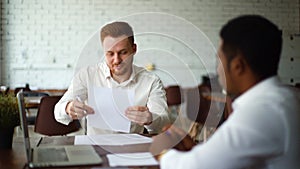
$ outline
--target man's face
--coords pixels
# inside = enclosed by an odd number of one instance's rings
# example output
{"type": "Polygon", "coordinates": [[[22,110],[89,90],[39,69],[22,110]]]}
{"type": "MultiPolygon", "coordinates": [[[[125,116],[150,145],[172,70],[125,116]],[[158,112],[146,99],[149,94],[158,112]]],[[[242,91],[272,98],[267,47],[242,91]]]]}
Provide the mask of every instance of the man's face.
{"type": "Polygon", "coordinates": [[[135,54],[136,50],[136,45],[129,42],[128,37],[124,35],[124,37],[122,34],[122,36],[114,38],[115,37],[108,36],[104,38],[103,43],[103,48],[106,60],[106,62],[110,69],[112,76],[119,76],[131,74],[131,70],[133,61],[133,55],[135,54]]]}
{"type": "Polygon", "coordinates": [[[219,81],[220,84],[225,91],[229,94],[233,94],[234,92],[234,85],[232,77],[232,73],[230,69],[230,64],[228,64],[225,54],[222,49],[223,41],[221,40],[218,51],[218,55],[217,62],[218,63],[217,70],[219,81]]]}

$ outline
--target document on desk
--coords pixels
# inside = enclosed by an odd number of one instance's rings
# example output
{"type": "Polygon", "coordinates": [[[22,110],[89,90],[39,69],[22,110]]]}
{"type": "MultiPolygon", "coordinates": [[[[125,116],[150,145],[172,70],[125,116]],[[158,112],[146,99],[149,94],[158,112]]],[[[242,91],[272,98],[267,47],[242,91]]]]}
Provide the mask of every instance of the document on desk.
{"type": "Polygon", "coordinates": [[[76,135],[75,138],[74,144],[77,145],[126,145],[135,144],[150,143],[152,142],[152,138],[147,137],[137,134],[103,134],[99,135],[76,135]]]}
{"type": "Polygon", "coordinates": [[[88,98],[88,104],[95,110],[95,114],[89,115],[87,117],[87,125],[97,128],[109,130],[129,133],[131,124],[130,120],[125,116],[125,110],[130,106],[134,106],[134,90],[130,90],[115,88],[91,87],[89,91],[88,98]]]}
{"type": "Polygon", "coordinates": [[[110,167],[123,166],[149,166],[158,165],[158,163],[154,158],[150,152],[144,152],[142,153],[128,153],[112,154],[108,154],[107,156],[109,163],[110,167]]]}

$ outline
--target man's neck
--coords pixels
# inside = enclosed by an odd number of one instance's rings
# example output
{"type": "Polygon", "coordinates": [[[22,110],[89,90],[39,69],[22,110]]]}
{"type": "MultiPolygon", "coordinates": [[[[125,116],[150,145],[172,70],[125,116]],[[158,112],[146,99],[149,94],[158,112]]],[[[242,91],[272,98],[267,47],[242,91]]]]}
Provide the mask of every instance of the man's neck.
{"type": "Polygon", "coordinates": [[[129,79],[129,77],[119,76],[113,76],[113,79],[120,84],[120,83],[124,82],[129,79]]]}
{"type": "Polygon", "coordinates": [[[117,82],[119,83],[119,84],[124,82],[128,80],[130,77],[132,73],[132,70],[127,73],[123,75],[118,75],[120,76],[112,74],[112,78],[117,82]]]}
{"type": "Polygon", "coordinates": [[[235,98],[246,92],[248,90],[257,84],[261,81],[262,81],[262,79],[254,74],[248,74],[242,77],[242,78],[237,81],[239,81],[238,90],[239,88],[238,93],[236,93],[231,97],[235,97],[235,98]]]}

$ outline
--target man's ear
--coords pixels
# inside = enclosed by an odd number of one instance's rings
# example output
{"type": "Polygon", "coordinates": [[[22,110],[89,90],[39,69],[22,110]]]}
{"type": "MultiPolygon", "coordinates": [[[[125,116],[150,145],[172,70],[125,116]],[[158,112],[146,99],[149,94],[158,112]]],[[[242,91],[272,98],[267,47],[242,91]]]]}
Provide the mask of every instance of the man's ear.
{"type": "Polygon", "coordinates": [[[137,50],[137,46],[134,42],[133,47],[133,54],[135,54],[137,50]]]}
{"type": "Polygon", "coordinates": [[[246,72],[247,66],[247,64],[244,58],[245,57],[243,57],[240,55],[239,55],[235,57],[231,60],[230,65],[230,71],[235,74],[237,75],[241,75],[246,72]]]}

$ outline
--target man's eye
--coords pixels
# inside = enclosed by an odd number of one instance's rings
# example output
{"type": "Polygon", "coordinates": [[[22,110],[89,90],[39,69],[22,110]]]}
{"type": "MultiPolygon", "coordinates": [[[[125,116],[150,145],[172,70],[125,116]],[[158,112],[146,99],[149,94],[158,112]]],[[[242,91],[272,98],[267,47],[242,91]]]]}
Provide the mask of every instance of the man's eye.
{"type": "Polygon", "coordinates": [[[124,55],[127,54],[127,51],[122,51],[121,50],[120,55],[124,55]]]}
{"type": "Polygon", "coordinates": [[[113,56],[113,53],[112,52],[108,52],[107,51],[106,56],[113,56]]]}

